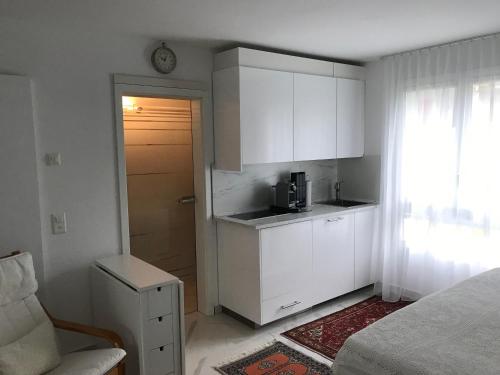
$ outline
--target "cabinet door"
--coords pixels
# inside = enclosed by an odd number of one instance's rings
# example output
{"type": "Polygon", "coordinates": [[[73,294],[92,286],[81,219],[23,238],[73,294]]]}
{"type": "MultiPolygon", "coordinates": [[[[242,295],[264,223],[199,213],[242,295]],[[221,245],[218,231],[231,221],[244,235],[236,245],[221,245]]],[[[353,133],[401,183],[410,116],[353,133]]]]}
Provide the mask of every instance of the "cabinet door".
{"type": "Polygon", "coordinates": [[[293,161],[293,73],[244,67],[240,67],[240,115],[242,164],[254,164],[293,161]]]}
{"type": "Polygon", "coordinates": [[[325,219],[318,219],[313,221],[313,275],[314,287],[312,288],[314,301],[313,304],[317,304],[344,294],[354,290],[354,214],[344,215],[335,216],[325,219]]]}
{"type": "Polygon", "coordinates": [[[371,270],[373,235],[375,220],[375,209],[372,209],[364,211],[356,212],[355,215],[355,289],[359,289],[372,283],[371,270]]]}
{"type": "Polygon", "coordinates": [[[360,157],[364,155],[364,134],[365,120],[364,109],[365,98],[365,85],[364,81],[338,78],[337,81],[337,158],[360,157]]]}
{"type": "Polygon", "coordinates": [[[213,72],[213,100],[214,134],[215,168],[223,170],[238,171],[242,171],[241,148],[240,115],[239,86],[239,69],[235,67],[213,72]]]}
{"type": "Polygon", "coordinates": [[[337,154],[336,125],[336,78],[303,74],[294,74],[294,160],[298,161],[303,160],[335,159],[337,154]]]}
{"type": "MultiPolygon", "coordinates": [[[[285,294],[303,290],[308,290],[312,271],[312,225],[310,221],[298,223],[265,229],[261,230],[260,236],[261,246],[261,260],[262,302],[285,294]]],[[[303,307],[307,305],[307,301],[299,301],[303,307]]]]}

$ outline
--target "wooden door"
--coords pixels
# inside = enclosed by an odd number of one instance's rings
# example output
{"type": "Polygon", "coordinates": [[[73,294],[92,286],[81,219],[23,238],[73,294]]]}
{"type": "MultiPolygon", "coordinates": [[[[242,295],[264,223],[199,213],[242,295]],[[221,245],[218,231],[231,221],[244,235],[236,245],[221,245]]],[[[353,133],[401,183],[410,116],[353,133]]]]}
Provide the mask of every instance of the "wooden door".
{"type": "Polygon", "coordinates": [[[185,284],[185,312],[197,311],[196,274],[196,248],[193,161],[191,104],[190,100],[132,97],[123,97],[123,111],[125,146],[131,254],[180,278],[185,284]]]}

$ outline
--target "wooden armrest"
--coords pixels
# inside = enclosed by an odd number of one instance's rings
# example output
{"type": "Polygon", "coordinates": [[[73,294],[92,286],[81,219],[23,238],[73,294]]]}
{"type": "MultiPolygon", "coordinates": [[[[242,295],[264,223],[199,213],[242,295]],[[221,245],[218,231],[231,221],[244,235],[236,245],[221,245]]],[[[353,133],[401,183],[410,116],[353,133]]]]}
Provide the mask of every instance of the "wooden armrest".
{"type": "Polygon", "coordinates": [[[109,342],[116,348],[124,348],[123,342],[120,336],[116,333],[112,331],[82,324],[63,320],[58,319],[51,317],[50,318],[54,326],[54,327],[65,330],[85,334],[90,335],[96,337],[102,338],[109,342]]]}
{"type": "Polygon", "coordinates": [[[48,312],[46,308],[42,304],[42,307],[49,318],[52,322],[55,328],[61,329],[74,332],[90,335],[96,337],[102,338],[109,342],[116,348],[120,348],[124,349],[123,341],[120,336],[116,333],[112,331],[104,329],[69,321],[67,321],[55,318],[48,312]]]}

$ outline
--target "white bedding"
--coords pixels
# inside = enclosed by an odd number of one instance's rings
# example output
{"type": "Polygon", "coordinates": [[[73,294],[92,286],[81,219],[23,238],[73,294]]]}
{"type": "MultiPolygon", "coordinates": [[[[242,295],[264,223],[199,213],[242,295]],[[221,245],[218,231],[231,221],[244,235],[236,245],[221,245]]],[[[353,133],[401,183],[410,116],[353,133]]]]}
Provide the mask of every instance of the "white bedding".
{"type": "Polygon", "coordinates": [[[496,374],[500,374],[500,269],[494,269],[469,279],[449,289],[432,294],[378,321],[350,337],[338,353],[333,366],[333,373],[337,375],[438,374],[496,374]]]}

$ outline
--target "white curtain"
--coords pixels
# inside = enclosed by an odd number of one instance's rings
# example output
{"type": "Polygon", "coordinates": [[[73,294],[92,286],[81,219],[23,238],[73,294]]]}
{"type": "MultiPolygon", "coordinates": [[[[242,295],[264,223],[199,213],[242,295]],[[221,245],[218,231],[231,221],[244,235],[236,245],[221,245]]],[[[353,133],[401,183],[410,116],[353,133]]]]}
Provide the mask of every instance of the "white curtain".
{"type": "Polygon", "coordinates": [[[500,265],[500,36],[492,36],[388,57],[384,59],[385,134],[383,138],[380,218],[377,245],[379,252],[376,274],[384,300],[413,299],[450,286],[470,276],[500,265]]]}

